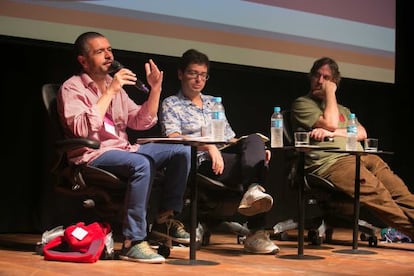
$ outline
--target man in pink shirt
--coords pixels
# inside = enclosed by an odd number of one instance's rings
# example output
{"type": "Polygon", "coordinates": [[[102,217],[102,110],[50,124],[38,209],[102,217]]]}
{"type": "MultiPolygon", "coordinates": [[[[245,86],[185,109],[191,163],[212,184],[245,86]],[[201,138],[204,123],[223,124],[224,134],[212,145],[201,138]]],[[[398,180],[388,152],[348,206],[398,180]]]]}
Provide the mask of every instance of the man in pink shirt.
{"type": "Polygon", "coordinates": [[[111,45],[106,37],[97,32],[87,32],[80,35],[75,42],[77,59],[82,69],[80,73],[71,77],[62,84],[58,98],[58,111],[66,137],[82,137],[101,141],[101,146],[98,150],[85,148],[68,153],[69,161],[76,164],[85,163],[101,168],[128,179],[128,186],[125,199],[125,218],[123,218],[123,235],[125,239],[120,257],[126,260],[149,263],[162,263],[166,260],[151,248],[147,241],[147,207],[155,170],[165,168],[166,179],[163,183],[159,214],[153,227],[153,231],[170,236],[173,240],[182,243],[189,243],[189,234],[185,231],[182,223],[173,219],[174,214],[181,213],[183,206],[183,197],[190,169],[190,147],[185,145],[152,143],[141,145],[131,144],[125,129],[146,130],[155,125],[158,119],[157,115],[163,79],[163,73],[151,59],[145,65],[146,79],[151,88],[147,100],[140,106],[129,98],[123,86],[136,84],[137,76],[127,68],[122,68],[111,77],[109,73],[114,58],[111,45]]]}

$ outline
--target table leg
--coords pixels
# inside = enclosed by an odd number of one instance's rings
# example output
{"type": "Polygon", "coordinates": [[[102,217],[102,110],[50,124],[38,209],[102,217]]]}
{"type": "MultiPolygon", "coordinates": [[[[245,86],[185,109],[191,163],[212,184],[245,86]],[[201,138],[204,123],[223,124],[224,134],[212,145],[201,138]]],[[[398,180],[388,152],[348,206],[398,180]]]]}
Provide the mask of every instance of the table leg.
{"type": "Polygon", "coordinates": [[[197,168],[198,170],[197,161],[197,146],[192,144],[191,149],[191,168],[189,177],[190,193],[190,235],[189,256],[189,260],[174,260],[169,262],[170,264],[193,265],[215,265],[219,263],[211,261],[203,260],[197,260],[196,257],[197,242],[196,238],[197,220],[198,222],[197,213],[198,190],[197,179],[197,168]]]}
{"type": "Polygon", "coordinates": [[[376,254],[376,252],[367,250],[359,250],[358,247],[358,234],[359,226],[360,204],[360,161],[361,155],[357,153],[355,155],[355,169],[354,192],[354,214],[353,235],[352,250],[347,249],[343,250],[336,250],[335,252],[339,253],[354,254],[376,254]]]}
{"type": "Polygon", "coordinates": [[[190,260],[196,260],[196,239],[197,217],[197,212],[198,186],[196,182],[197,180],[196,176],[197,166],[197,161],[195,157],[197,156],[197,147],[192,145],[191,150],[191,160],[190,183],[190,198],[191,202],[190,209],[190,260]]]}
{"type": "Polygon", "coordinates": [[[360,210],[360,155],[356,154],[355,156],[356,162],[355,172],[354,191],[354,217],[353,238],[353,242],[352,247],[353,251],[358,249],[358,225],[360,210]]]}
{"type": "Polygon", "coordinates": [[[304,238],[305,210],[303,192],[304,194],[305,182],[305,151],[299,151],[298,170],[298,177],[299,181],[298,186],[298,251],[297,255],[283,255],[279,258],[294,259],[323,259],[323,257],[310,255],[304,255],[304,238]]]}
{"type": "Polygon", "coordinates": [[[304,191],[304,174],[305,158],[305,154],[304,152],[300,152],[299,165],[299,176],[298,199],[298,256],[303,256],[304,254],[304,231],[305,217],[304,212],[305,212],[303,195],[304,191]]]}

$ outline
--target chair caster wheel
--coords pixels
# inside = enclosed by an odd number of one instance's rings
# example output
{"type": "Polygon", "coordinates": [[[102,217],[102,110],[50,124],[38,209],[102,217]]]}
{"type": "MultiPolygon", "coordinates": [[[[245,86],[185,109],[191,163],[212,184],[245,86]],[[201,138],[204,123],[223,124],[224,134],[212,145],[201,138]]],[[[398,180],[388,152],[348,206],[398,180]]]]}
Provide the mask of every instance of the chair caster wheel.
{"type": "Polygon", "coordinates": [[[170,255],[171,250],[170,249],[168,246],[162,244],[158,246],[158,251],[157,249],[158,254],[162,255],[164,258],[168,258],[170,255]]]}
{"type": "Polygon", "coordinates": [[[368,241],[369,248],[370,247],[377,247],[378,245],[378,238],[376,236],[372,236],[368,234],[364,233],[361,233],[360,236],[361,241],[368,241]]]}
{"type": "Polygon", "coordinates": [[[196,231],[196,250],[198,250],[203,246],[209,245],[210,241],[211,232],[208,229],[205,223],[199,223],[197,228],[196,231]]]}
{"type": "Polygon", "coordinates": [[[246,240],[246,236],[238,235],[237,236],[237,244],[244,244],[245,240],[246,240]]]}
{"type": "Polygon", "coordinates": [[[280,238],[278,238],[282,241],[287,241],[289,240],[289,236],[287,232],[281,232],[280,234],[280,238]]]}
{"type": "Polygon", "coordinates": [[[325,232],[325,242],[328,243],[332,243],[333,239],[333,228],[327,228],[325,232]]]}
{"type": "Polygon", "coordinates": [[[377,247],[378,245],[378,240],[376,236],[373,236],[368,238],[368,243],[369,247],[377,247]]]}
{"type": "Polygon", "coordinates": [[[360,236],[360,240],[363,241],[367,241],[368,239],[367,235],[365,233],[361,233],[360,236]]]}
{"type": "Polygon", "coordinates": [[[315,230],[309,230],[308,233],[308,241],[313,245],[321,245],[322,243],[322,237],[319,236],[319,231],[315,230]]]}
{"type": "Polygon", "coordinates": [[[211,234],[210,232],[205,232],[203,236],[201,244],[202,246],[206,246],[210,244],[210,240],[211,234]]]}

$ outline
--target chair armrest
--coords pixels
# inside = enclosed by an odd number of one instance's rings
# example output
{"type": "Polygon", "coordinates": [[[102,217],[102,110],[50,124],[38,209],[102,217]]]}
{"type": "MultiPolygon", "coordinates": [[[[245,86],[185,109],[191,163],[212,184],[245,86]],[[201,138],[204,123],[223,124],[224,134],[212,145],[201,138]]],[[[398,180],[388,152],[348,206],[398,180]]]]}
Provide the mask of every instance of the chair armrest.
{"type": "Polygon", "coordinates": [[[62,153],[66,152],[73,149],[84,147],[88,147],[94,149],[99,149],[100,145],[100,142],[98,141],[85,138],[73,138],[69,139],[59,140],[55,142],[55,146],[58,151],[62,153]]]}
{"type": "Polygon", "coordinates": [[[310,152],[306,154],[306,157],[311,159],[312,160],[318,160],[320,158],[319,154],[318,154],[314,152],[310,152]]]}
{"type": "Polygon", "coordinates": [[[337,191],[337,189],[332,182],[324,178],[313,173],[308,173],[306,177],[308,182],[313,184],[309,184],[310,188],[321,188],[333,191],[337,191]]]}
{"type": "Polygon", "coordinates": [[[56,173],[56,172],[60,171],[64,166],[65,168],[66,159],[65,157],[67,152],[71,150],[84,147],[88,147],[93,149],[97,149],[101,146],[99,141],[83,138],[69,138],[71,139],[66,139],[58,140],[55,142],[56,154],[51,171],[56,173]]]}

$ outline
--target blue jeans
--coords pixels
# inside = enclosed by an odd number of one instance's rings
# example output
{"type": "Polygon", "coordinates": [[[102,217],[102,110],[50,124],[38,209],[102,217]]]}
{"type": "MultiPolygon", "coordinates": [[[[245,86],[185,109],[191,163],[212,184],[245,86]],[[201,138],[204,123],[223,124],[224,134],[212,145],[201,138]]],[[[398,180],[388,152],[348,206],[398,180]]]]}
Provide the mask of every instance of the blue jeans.
{"type": "Polygon", "coordinates": [[[146,219],[148,203],[156,170],[165,168],[165,181],[162,181],[160,205],[160,209],[165,210],[172,210],[176,212],[181,212],[183,207],[183,198],[191,165],[191,147],[179,144],[148,143],[140,146],[137,152],[130,152],[122,150],[112,150],[105,152],[97,158],[91,161],[90,165],[104,169],[118,176],[128,180],[128,185],[125,198],[125,218],[123,224],[123,234],[125,238],[133,241],[146,239],[147,234],[147,223],[146,219]]]}

